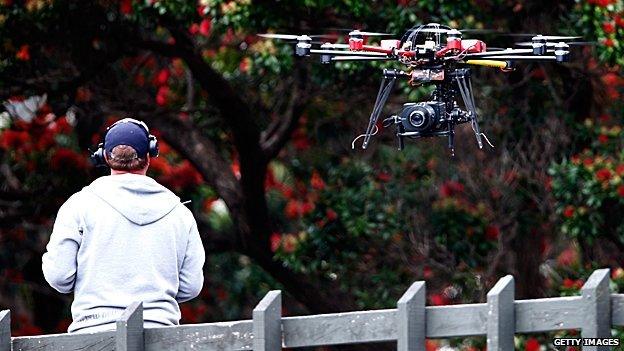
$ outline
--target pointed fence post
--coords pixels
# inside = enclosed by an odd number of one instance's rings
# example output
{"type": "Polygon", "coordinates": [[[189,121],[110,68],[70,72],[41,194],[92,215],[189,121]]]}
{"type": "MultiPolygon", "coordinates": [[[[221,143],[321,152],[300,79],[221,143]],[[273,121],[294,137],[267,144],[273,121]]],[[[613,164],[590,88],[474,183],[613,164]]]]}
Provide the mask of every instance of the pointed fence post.
{"type": "MultiPolygon", "coordinates": [[[[610,269],[600,269],[593,272],[581,289],[582,296],[585,306],[584,308],[585,322],[581,332],[582,338],[602,338],[611,337],[611,298],[609,289],[610,269]]],[[[610,346],[585,346],[583,350],[595,351],[602,350],[610,350],[610,346]]]]}
{"type": "Polygon", "coordinates": [[[142,302],[134,302],[129,306],[127,307],[121,317],[116,323],[116,351],[144,351],[144,338],[143,311],[142,302]]]}
{"type": "Polygon", "coordinates": [[[425,303],[426,299],[426,284],[422,281],[418,281],[413,283],[410,287],[399,300],[397,304],[397,322],[398,330],[397,351],[425,351],[426,317],[425,303]]]}
{"type": "Polygon", "coordinates": [[[501,351],[514,350],[515,318],[515,308],[514,306],[515,292],[514,276],[508,275],[499,280],[487,295],[488,314],[487,321],[487,349],[490,351],[501,351]]]}
{"type": "Polygon", "coordinates": [[[11,333],[10,326],[11,328],[10,314],[10,310],[4,310],[0,312],[0,351],[11,351],[11,333]]]}
{"type": "Polygon", "coordinates": [[[274,351],[281,350],[282,344],[281,307],[281,291],[274,290],[267,293],[265,296],[253,310],[253,351],[274,351]]]}

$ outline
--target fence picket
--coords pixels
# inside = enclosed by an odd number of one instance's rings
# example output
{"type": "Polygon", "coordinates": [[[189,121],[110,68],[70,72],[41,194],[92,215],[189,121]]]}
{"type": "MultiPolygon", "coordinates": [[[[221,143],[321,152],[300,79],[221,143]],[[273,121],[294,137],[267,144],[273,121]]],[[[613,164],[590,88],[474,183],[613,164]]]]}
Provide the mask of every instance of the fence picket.
{"type": "MultiPolygon", "coordinates": [[[[602,338],[611,336],[611,296],[609,290],[610,269],[600,269],[593,272],[581,289],[582,296],[584,303],[585,322],[581,332],[582,338],[602,338]]],[[[609,346],[585,346],[582,350],[589,351],[595,351],[610,350],[609,346]]]]}
{"type": "Polygon", "coordinates": [[[397,304],[397,324],[398,330],[397,351],[420,351],[425,350],[426,319],[425,312],[426,288],[425,282],[414,282],[399,300],[397,304]]]}
{"type": "Polygon", "coordinates": [[[10,310],[4,310],[0,312],[0,351],[11,351],[11,332],[10,328],[11,324],[10,317],[10,310]]]}
{"type": "Polygon", "coordinates": [[[493,351],[505,351],[514,349],[515,319],[515,308],[514,304],[515,294],[514,276],[508,275],[499,280],[491,290],[487,293],[488,316],[487,321],[487,349],[493,351]]]}
{"type": "Polygon", "coordinates": [[[253,310],[253,351],[272,351],[281,350],[282,342],[281,309],[281,291],[275,290],[267,293],[265,296],[253,310]]]}
{"type": "MultiPolygon", "coordinates": [[[[443,338],[487,335],[487,350],[513,350],[514,333],[543,332],[581,328],[583,337],[609,337],[611,326],[624,325],[624,294],[609,294],[609,269],[595,270],[581,290],[581,296],[559,297],[514,301],[514,279],[510,276],[501,278],[488,294],[487,303],[440,306],[425,306],[425,282],[414,282],[397,303],[397,309],[359,311],[281,318],[281,291],[270,291],[253,310],[253,320],[212,323],[143,329],[142,303],[132,303],[117,323],[117,330],[82,334],[77,333],[16,337],[10,338],[10,311],[0,311],[0,350],[40,351],[55,350],[76,351],[85,349],[137,351],[199,349],[209,351],[240,349],[262,351],[278,351],[283,347],[301,347],[397,341],[398,351],[424,351],[425,338],[443,338]]],[[[583,349],[594,351],[610,349],[600,345],[583,349]]]]}
{"type": "Polygon", "coordinates": [[[129,306],[127,307],[121,317],[116,323],[116,351],[144,351],[144,338],[143,315],[143,308],[141,302],[134,302],[129,306]]]}

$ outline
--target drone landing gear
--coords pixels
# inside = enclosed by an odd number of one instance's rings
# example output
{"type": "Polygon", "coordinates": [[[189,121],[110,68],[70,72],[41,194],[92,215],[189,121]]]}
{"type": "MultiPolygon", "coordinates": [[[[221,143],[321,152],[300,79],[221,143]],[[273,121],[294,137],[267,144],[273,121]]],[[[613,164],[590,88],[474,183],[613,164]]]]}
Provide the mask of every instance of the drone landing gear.
{"type": "Polygon", "coordinates": [[[384,69],[383,73],[383,77],[377,97],[369,120],[369,124],[364,135],[364,140],[362,146],[363,150],[367,148],[371,137],[377,133],[377,122],[387,100],[398,77],[406,75],[404,72],[395,70],[384,69]]]}
{"type": "MultiPolygon", "coordinates": [[[[475,135],[479,148],[483,148],[482,136],[486,136],[480,131],[478,121],[478,115],[476,111],[476,104],[475,104],[472,86],[470,78],[470,69],[458,69],[452,76],[456,82],[463,101],[466,108],[471,122],[471,126],[475,135]]],[[[488,140],[488,144],[491,146],[488,140]]]]}

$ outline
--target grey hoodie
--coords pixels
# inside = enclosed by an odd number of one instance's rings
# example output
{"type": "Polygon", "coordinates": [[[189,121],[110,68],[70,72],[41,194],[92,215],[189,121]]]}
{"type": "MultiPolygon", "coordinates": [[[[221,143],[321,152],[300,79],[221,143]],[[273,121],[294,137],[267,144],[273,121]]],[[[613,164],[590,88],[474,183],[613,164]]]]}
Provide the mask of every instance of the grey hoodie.
{"type": "Polygon", "coordinates": [[[149,177],[135,174],[123,174],[101,177],[69,198],[59,210],[47,250],[43,257],[43,273],[49,284],[61,293],[75,292],[71,309],[73,320],[67,331],[94,331],[110,325],[111,329],[126,307],[133,301],[143,301],[145,326],[174,325],[179,323],[180,313],[178,304],[198,296],[203,284],[203,267],[205,255],[193,215],[173,193],[149,177]]]}

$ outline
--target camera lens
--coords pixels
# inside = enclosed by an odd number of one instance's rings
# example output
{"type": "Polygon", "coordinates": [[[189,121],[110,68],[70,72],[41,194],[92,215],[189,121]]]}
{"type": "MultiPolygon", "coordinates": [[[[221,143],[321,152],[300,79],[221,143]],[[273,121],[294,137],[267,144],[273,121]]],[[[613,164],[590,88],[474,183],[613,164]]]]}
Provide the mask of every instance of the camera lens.
{"type": "Polygon", "coordinates": [[[412,126],[417,128],[421,127],[425,124],[426,120],[427,117],[423,111],[417,110],[418,111],[413,111],[409,116],[409,122],[412,126]]]}

